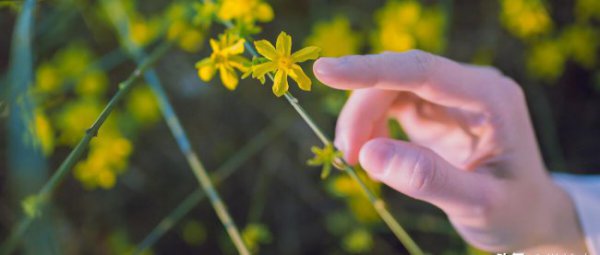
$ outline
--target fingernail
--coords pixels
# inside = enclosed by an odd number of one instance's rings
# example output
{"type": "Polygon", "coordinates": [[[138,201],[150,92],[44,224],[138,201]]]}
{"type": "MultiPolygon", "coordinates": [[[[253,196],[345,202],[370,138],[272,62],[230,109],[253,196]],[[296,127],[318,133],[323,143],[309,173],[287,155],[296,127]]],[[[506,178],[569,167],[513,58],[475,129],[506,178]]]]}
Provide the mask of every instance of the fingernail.
{"type": "Polygon", "coordinates": [[[330,74],[333,68],[337,65],[338,61],[336,58],[332,58],[324,57],[322,58],[321,58],[315,63],[314,68],[314,72],[318,75],[326,75],[330,74]]]}
{"type": "Polygon", "coordinates": [[[365,144],[361,150],[360,155],[360,160],[361,164],[369,174],[375,177],[385,175],[385,171],[387,171],[391,162],[395,155],[395,146],[392,142],[381,140],[375,140],[365,144]]]}

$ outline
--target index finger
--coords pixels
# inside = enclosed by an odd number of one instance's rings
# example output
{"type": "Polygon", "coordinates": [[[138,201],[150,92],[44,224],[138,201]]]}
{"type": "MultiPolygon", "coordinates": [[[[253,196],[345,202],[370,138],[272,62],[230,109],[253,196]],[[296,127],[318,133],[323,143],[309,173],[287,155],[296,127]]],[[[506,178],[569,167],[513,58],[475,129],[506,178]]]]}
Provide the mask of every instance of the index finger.
{"type": "Polygon", "coordinates": [[[479,112],[487,112],[492,111],[499,106],[498,98],[503,98],[502,93],[511,91],[516,84],[499,73],[488,69],[470,67],[436,55],[417,50],[402,53],[386,53],[374,55],[359,55],[336,58],[321,58],[314,64],[314,72],[317,78],[324,83],[334,88],[342,89],[377,88],[386,90],[409,91],[428,101],[436,103],[441,105],[479,112]]]}

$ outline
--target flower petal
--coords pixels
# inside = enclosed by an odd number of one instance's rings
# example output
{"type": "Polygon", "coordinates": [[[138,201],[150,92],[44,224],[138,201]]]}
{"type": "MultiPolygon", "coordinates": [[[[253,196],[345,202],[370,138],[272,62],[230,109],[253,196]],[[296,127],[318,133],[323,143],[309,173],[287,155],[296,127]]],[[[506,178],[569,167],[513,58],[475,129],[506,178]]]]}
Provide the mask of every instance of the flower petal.
{"type": "Polygon", "coordinates": [[[216,70],[214,66],[214,64],[210,58],[206,58],[202,60],[197,62],[195,66],[198,70],[198,75],[200,79],[206,82],[210,81],[214,75],[214,74],[216,70]]]}
{"type": "Polygon", "coordinates": [[[275,48],[271,43],[266,40],[258,40],[260,41],[255,41],[254,44],[258,52],[259,53],[268,59],[271,60],[275,59],[277,57],[277,53],[275,48]]]}
{"type": "Polygon", "coordinates": [[[209,58],[205,58],[201,60],[197,62],[196,61],[195,67],[198,68],[208,65],[212,65],[213,64],[211,59],[209,58]]]}
{"type": "Polygon", "coordinates": [[[275,75],[274,82],[272,89],[274,94],[278,97],[282,96],[283,95],[288,91],[289,87],[287,79],[287,74],[286,72],[282,70],[278,70],[275,75]]]}
{"type": "Polygon", "coordinates": [[[235,55],[242,54],[244,51],[244,46],[245,40],[243,39],[239,39],[241,40],[237,40],[233,45],[229,46],[222,51],[226,53],[228,54],[235,55]]]}
{"type": "Polygon", "coordinates": [[[292,40],[291,36],[286,33],[282,31],[279,35],[276,42],[276,49],[279,54],[283,56],[290,56],[291,54],[292,40]]]}
{"type": "Polygon", "coordinates": [[[296,63],[300,62],[304,62],[304,61],[317,59],[321,50],[319,47],[313,46],[309,46],[297,51],[293,54],[292,55],[292,61],[296,63]]]}
{"type": "Polygon", "coordinates": [[[310,78],[306,75],[299,65],[293,65],[289,73],[290,77],[296,81],[300,89],[307,91],[310,91],[312,82],[310,78]]]}
{"type": "Polygon", "coordinates": [[[264,22],[268,22],[272,20],[273,20],[274,14],[273,10],[269,4],[265,3],[259,3],[257,7],[256,6],[255,14],[258,21],[264,22]]]}
{"type": "Polygon", "coordinates": [[[219,42],[211,38],[209,41],[210,44],[213,51],[213,52],[217,52],[220,51],[220,47],[219,42]]]}
{"type": "Polygon", "coordinates": [[[199,68],[198,69],[198,74],[201,80],[205,82],[206,82],[210,81],[213,77],[216,71],[216,69],[215,67],[211,65],[206,65],[208,66],[203,66],[199,68]]]}
{"type": "Polygon", "coordinates": [[[221,66],[220,68],[219,66],[220,77],[223,84],[226,88],[230,90],[234,90],[237,87],[238,83],[238,77],[236,73],[233,68],[228,68],[221,66]]]}
{"type": "Polygon", "coordinates": [[[255,78],[260,77],[264,77],[264,76],[266,73],[275,71],[277,67],[273,62],[268,62],[264,63],[255,65],[252,66],[253,77],[255,78]]]}
{"type": "Polygon", "coordinates": [[[242,72],[247,72],[250,68],[250,61],[247,59],[243,57],[238,55],[233,55],[235,56],[229,56],[228,61],[229,59],[228,64],[235,68],[236,68],[242,72]]]}

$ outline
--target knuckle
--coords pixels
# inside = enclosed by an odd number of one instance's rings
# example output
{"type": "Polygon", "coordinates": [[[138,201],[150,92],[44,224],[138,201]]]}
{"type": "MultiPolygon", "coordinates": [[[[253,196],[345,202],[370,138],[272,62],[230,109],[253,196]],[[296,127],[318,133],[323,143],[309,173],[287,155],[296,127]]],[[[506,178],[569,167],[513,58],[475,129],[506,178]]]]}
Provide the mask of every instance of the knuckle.
{"type": "Polygon", "coordinates": [[[410,190],[416,194],[422,194],[420,193],[430,192],[434,186],[434,182],[436,179],[436,167],[434,159],[429,155],[427,151],[422,150],[417,153],[416,160],[409,166],[408,171],[408,185],[410,190]]]}
{"type": "Polygon", "coordinates": [[[413,59],[419,69],[420,72],[424,74],[425,77],[428,77],[435,68],[437,61],[438,58],[434,55],[430,53],[420,50],[412,50],[408,52],[413,59]]]}

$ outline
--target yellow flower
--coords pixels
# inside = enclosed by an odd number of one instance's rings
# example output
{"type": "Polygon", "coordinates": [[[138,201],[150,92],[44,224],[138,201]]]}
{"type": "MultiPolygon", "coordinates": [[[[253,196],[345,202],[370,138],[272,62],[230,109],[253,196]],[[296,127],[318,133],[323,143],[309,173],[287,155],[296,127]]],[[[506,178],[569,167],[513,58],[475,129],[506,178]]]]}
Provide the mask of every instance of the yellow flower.
{"type": "MultiPolygon", "coordinates": [[[[338,175],[328,181],[328,191],[334,195],[345,198],[347,205],[357,220],[363,223],[373,223],[379,220],[377,213],[370,204],[369,200],[365,197],[359,185],[348,175],[338,175]]],[[[357,173],[360,179],[362,179],[368,188],[374,192],[378,197],[381,192],[381,184],[371,180],[363,170],[357,170],[357,173]]]]}
{"type": "Polygon", "coordinates": [[[39,142],[41,148],[44,155],[48,156],[53,152],[54,148],[54,141],[55,137],[51,122],[50,122],[45,114],[41,110],[37,110],[35,114],[35,131],[36,137],[39,142]]]}
{"type": "Polygon", "coordinates": [[[105,92],[109,82],[109,80],[106,74],[98,70],[94,70],[85,74],[78,82],[75,87],[76,93],[83,96],[97,96],[101,95],[105,92]]]}
{"type": "Polygon", "coordinates": [[[205,1],[202,3],[194,3],[193,8],[195,11],[195,15],[192,22],[193,24],[201,27],[206,28],[210,27],[213,21],[213,17],[217,11],[218,9],[217,5],[214,2],[210,1],[205,1]]]}
{"type": "Polygon", "coordinates": [[[415,48],[419,48],[425,50],[438,53],[443,51],[445,44],[444,31],[446,19],[442,9],[438,5],[431,7],[424,7],[418,2],[413,0],[405,1],[399,1],[389,0],[385,6],[376,12],[375,17],[375,22],[378,28],[371,35],[371,41],[374,52],[389,51],[396,51],[400,52],[415,48]]]}
{"type": "Polygon", "coordinates": [[[118,174],[122,173],[127,165],[127,161],[132,151],[132,145],[130,141],[123,137],[115,130],[109,130],[113,132],[100,136],[91,142],[90,147],[90,151],[87,158],[77,164],[74,170],[74,175],[83,185],[87,189],[93,189],[99,187],[106,189],[112,188],[116,183],[116,178],[118,174]]]}
{"type": "Polygon", "coordinates": [[[548,33],[552,28],[552,21],[543,3],[539,0],[502,0],[501,21],[508,31],[520,38],[527,39],[548,33]]]}
{"type": "Polygon", "coordinates": [[[259,0],[223,0],[217,13],[217,17],[223,20],[228,20],[237,19],[246,22],[260,21],[261,22],[268,22],[272,20],[274,16],[273,10],[270,5],[259,0]]]}
{"type": "Polygon", "coordinates": [[[252,74],[254,78],[263,79],[267,73],[275,72],[274,83],[272,89],[274,94],[279,97],[283,95],[288,91],[289,87],[287,79],[288,75],[297,82],[299,88],[306,91],[310,91],[311,87],[311,80],[297,63],[318,58],[320,50],[318,47],[312,46],[306,47],[292,54],[291,52],[292,46],[292,41],[291,36],[282,31],[277,38],[276,47],[266,40],[261,40],[254,42],[257,51],[267,59],[267,62],[258,64],[252,66],[252,74]]]}
{"type": "Polygon", "coordinates": [[[596,0],[577,0],[575,6],[575,18],[579,21],[587,21],[592,18],[600,19],[600,1],[596,0]]]}
{"type": "Polygon", "coordinates": [[[361,46],[361,36],[356,32],[352,31],[349,20],[344,16],[336,16],[332,21],[316,23],[313,28],[312,35],[306,39],[305,45],[312,45],[322,48],[321,55],[329,57],[337,57],[347,55],[356,54],[361,46]]]}
{"type": "Polygon", "coordinates": [[[129,93],[129,97],[126,104],[127,110],[139,124],[150,124],[156,122],[160,118],[160,114],[157,100],[151,89],[148,88],[148,86],[137,86],[129,93]]]}
{"type": "Polygon", "coordinates": [[[37,68],[36,73],[36,80],[35,85],[36,89],[43,93],[54,92],[62,86],[63,82],[59,69],[50,63],[47,62],[42,64],[37,68]]]}
{"type": "Polygon", "coordinates": [[[66,104],[57,115],[55,121],[57,130],[60,135],[58,139],[60,144],[74,145],[84,136],[87,129],[92,125],[96,118],[100,113],[102,109],[100,103],[95,100],[89,99],[80,99],[82,100],[73,101],[66,104]]]}
{"type": "MultiPolygon", "coordinates": [[[[203,44],[204,38],[204,33],[209,27],[210,23],[207,23],[203,20],[197,20],[191,21],[186,12],[189,7],[186,5],[178,3],[173,3],[166,12],[166,19],[169,24],[167,28],[167,38],[170,40],[175,42],[179,47],[185,51],[193,53],[199,51],[203,44]]],[[[201,9],[195,5],[203,7],[208,5],[206,4],[198,4],[196,3],[193,8],[199,17],[201,9]]]]}
{"type": "Polygon", "coordinates": [[[63,77],[72,78],[77,77],[83,73],[91,64],[95,56],[91,49],[86,45],[80,42],[76,42],[70,44],[67,48],[60,51],[55,58],[55,62],[60,69],[60,72],[63,77]]]}
{"type": "Polygon", "coordinates": [[[236,69],[242,72],[246,72],[250,63],[247,59],[239,55],[244,52],[244,46],[245,40],[241,39],[234,35],[229,33],[224,33],[226,34],[220,35],[219,42],[211,38],[210,43],[213,52],[209,58],[206,58],[196,63],[196,67],[198,70],[198,74],[201,79],[206,82],[212,79],[217,70],[220,72],[220,77],[222,82],[227,89],[233,90],[237,87],[239,80],[237,72],[234,70],[236,69]]]}
{"type": "Polygon", "coordinates": [[[351,254],[368,253],[372,249],[374,241],[372,236],[370,232],[366,230],[361,228],[362,229],[357,229],[345,235],[342,241],[342,246],[344,250],[351,254]]]}
{"type": "Polygon", "coordinates": [[[258,254],[260,250],[260,245],[270,243],[272,240],[272,235],[270,231],[266,225],[258,223],[250,223],[241,231],[242,238],[247,245],[249,250],[254,254],[258,254]]]}
{"type": "Polygon", "coordinates": [[[564,48],[566,54],[570,55],[575,61],[584,67],[591,69],[594,67],[597,61],[596,57],[600,45],[599,41],[600,37],[600,33],[591,26],[583,25],[570,25],[563,30],[560,36],[560,40],[561,44],[564,48]]]}
{"type": "Polygon", "coordinates": [[[558,42],[552,41],[543,41],[533,46],[527,56],[527,69],[534,77],[549,81],[553,81],[563,74],[566,57],[562,51],[558,42]]]}
{"type": "Polygon", "coordinates": [[[160,20],[156,19],[148,20],[138,15],[130,20],[130,32],[131,40],[135,45],[140,46],[144,46],[150,43],[159,35],[160,29],[160,20]]]}

